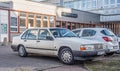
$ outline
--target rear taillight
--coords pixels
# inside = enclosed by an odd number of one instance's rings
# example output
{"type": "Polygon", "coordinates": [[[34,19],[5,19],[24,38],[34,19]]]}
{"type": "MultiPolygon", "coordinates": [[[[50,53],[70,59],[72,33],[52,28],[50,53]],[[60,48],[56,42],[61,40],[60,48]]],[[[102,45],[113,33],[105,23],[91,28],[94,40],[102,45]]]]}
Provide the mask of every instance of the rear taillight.
{"type": "Polygon", "coordinates": [[[111,42],[112,41],[111,38],[107,37],[103,37],[103,39],[107,42],[111,42]]]}

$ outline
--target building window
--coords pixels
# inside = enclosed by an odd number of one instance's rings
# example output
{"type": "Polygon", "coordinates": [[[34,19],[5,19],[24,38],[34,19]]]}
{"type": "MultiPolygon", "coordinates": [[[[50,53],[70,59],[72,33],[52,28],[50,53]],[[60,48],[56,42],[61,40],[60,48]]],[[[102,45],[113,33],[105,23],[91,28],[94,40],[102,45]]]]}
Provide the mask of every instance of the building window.
{"type": "Polygon", "coordinates": [[[110,4],[115,4],[115,0],[110,0],[110,4]]]}
{"type": "Polygon", "coordinates": [[[104,5],[108,5],[109,4],[109,0],[104,0],[104,5]]]}
{"type": "Polygon", "coordinates": [[[75,23],[72,23],[72,29],[75,29],[76,27],[75,23]]]}
{"type": "Polygon", "coordinates": [[[48,27],[48,16],[44,16],[43,23],[43,27],[48,27]]]}
{"type": "Polygon", "coordinates": [[[54,27],[55,16],[54,18],[54,16],[50,16],[50,27],[54,27]]]}
{"type": "Polygon", "coordinates": [[[117,0],[117,3],[120,3],[120,0],[117,0]]]}
{"type": "Polygon", "coordinates": [[[120,7],[120,3],[116,5],[118,6],[116,7],[120,7]]]}
{"type": "Polygon", "coordinates": [[[80,23],[76,24],[76,28],[80,28],[80,24],[78,24],[80,23]]]}
{"type": "Polygon", "coordinates": [[[18,32],[18,12],[12,11],[11,12],[10,23],[11,23],[10,26],[11,32],[18,32]]]}
{"type": "Polygon", "coordinates": [[[34,14],[29,14],[28,19],[28,27],[34,27],[34,14]]]}
{"type": "Polygon", "coordinates": [[[59,21],[56,22],[56,27],[61,27],[61,22],[59,21]]]}
{"type": "Polygon", "coordinates": [[[36,27],[41,27],[41,15],[37,14],[36,19],[36,27]]]}
{"type": "Polygon", "coordinates": [[[93,0],[92,3],[92,8],[95,9],[97,5],[96,2],[96,0],[93,0]]]}
{"type": "Polygon", "coordinates": [[[20,12],[20,32],[23,32],[26,28],[26,13],[24,12],[20,12]]]}
{"type": "Polygon", "coordinates": [[[67,28],[71,30],[71,23],[69,21],[67,24],[67,28]]]}
{"type": "Polygon", "coordinates": [[[66,28],[66,22],[62,22],[62,28],[66,28]]]}

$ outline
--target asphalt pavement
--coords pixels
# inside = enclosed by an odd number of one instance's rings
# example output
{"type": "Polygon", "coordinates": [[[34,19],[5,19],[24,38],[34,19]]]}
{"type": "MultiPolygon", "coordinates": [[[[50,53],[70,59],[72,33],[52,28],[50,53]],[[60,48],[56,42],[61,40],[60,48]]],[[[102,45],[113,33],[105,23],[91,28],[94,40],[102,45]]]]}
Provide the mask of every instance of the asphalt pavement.
{"type": "Polygon", "coordinates": [[[84,67],[84,63],[80,61],[75,61],[77,62],[73,65],[66,65],[61,63],[58,58],[53,57],[49,57],[37,55],[36,54],[32,55],[30,55],[27,57],[19,57],[17,53],[18,52],[13,52],[11,48],[9,47],[11,46],[0,46],[0,71],[87,71],[86,67],[85,69],[84,67]]]}

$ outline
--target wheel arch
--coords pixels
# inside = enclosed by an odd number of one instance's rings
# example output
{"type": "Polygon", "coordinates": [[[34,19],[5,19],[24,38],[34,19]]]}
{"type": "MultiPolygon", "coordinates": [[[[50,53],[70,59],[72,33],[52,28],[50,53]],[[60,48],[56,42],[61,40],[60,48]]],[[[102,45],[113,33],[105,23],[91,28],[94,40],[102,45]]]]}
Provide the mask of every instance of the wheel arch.
{"type": "Polygon", "coordinates": [[[69,48],[72,52],[72,49],[68,46],[61,46],[58,51],[58,57],[60,52],[60,51],[65,48],[69,48]]]}
{"type": "Polygon", "coordinates": [[[17,49],[18,51],[20,46],[21,46],[25,47],[24,46],[23,44],[19,44],[17,47],[17,49]]]}

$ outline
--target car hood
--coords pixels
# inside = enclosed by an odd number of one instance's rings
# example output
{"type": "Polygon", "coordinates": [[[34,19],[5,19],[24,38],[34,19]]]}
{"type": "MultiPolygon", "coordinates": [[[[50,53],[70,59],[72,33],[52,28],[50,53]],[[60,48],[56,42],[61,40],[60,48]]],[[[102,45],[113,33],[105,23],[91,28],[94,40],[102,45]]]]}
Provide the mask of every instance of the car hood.
{"type": "Polygon", "coordinates": [[[56,38],[60,41],[62,41],[66,43],[66,42],[70,42],[82,44],[102,44],[104,43],[99,41],[86,39],[75,37],[64,37],[62,38],[56,38]]]}

